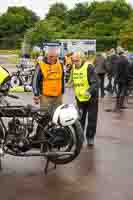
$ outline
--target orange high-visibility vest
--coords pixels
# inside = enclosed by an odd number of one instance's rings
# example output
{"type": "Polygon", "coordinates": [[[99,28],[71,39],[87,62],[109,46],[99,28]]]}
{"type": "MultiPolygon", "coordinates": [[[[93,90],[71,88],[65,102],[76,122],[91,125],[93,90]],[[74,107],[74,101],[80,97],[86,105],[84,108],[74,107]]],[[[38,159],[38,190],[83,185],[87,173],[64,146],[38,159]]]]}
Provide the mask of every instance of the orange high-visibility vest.
{"type": "Polygon", "coordinates": [[[47,64],[41,61],[39,62],[41,70],[43,76],[42,93],[45,96],[60,96],[62,93],[62,78],[63,74],[62,71],[62,67],[60,63],[58,62],[55,64],[47,64]]]}

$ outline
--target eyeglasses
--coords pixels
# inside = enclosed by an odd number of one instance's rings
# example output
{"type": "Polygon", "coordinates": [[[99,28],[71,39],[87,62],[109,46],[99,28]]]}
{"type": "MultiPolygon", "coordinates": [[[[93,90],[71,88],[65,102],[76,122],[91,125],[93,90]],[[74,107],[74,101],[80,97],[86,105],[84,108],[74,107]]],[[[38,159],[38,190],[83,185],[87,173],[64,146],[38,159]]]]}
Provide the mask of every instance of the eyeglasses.
{"type": "Polygon", "coordinates": [[[48,56],[48,58],[57,58],[57,56],[48,56]]]}
{"type": "Polygon", "coordinates": [[[72,60],[72,62],[79,62],[79,60],[72,60]]]}

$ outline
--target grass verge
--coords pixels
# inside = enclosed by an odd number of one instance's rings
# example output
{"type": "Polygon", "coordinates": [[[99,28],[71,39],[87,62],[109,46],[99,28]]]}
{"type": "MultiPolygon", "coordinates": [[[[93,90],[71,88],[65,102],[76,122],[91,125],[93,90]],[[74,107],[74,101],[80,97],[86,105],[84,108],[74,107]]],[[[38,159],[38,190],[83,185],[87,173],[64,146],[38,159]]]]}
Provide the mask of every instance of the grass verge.
{"type": "Polygon", "coordinates": [[[6,54],[4,55],[11,54],[18,54],[19,55],[20,54],[20,50],[18,49],[14,50],[10,50],[0,49],[0,54],[4,54],[2,55],[6,54]]]}

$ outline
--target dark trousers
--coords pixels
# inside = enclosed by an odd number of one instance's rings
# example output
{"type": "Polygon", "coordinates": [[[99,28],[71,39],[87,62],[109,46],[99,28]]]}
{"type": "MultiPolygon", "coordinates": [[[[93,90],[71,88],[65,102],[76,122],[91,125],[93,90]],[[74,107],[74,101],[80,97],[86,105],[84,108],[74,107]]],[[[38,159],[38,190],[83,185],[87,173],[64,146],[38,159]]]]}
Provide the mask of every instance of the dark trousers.
{"type": "Polygon", "coordinates": [[[103,72],[102,74],[98,74],[98,76],[100,83],[100,87],[101,97],[104,97],[104,86],[105,74],[103,72]]]}
{"type": "Polygon", "coordinates": [[[83,130],[85,130],[85,126],[86,118],[87,116],[87,122],[86,137],[88,142],[90,138],[91,139],[95,139],[94,138],[96,134],[97,121],[98,111],[98,97],[94,97],[96,98],[92,98],[89,102],[79,102],[77,99],[77,103],[79,110],[79,111],[81,115],[81,124],[83,128],[83,130]],[[87,114],[88,112],[88,116],[87,114]]]}
{"type": "Polygon", "coordinates": [[[118,85],[118,93],[116,99],[116,109],[121,109],[124,105],[125,98],[127,95],[127,83],[119,82],[118,85]]]}
{"type": "Polygon", "coordinates": [[[113,77],[111,73],[109,74],[108,75],[108,85],[106,86],[106,90],[112,94],[113,92],[112,79],[113,77]]]}

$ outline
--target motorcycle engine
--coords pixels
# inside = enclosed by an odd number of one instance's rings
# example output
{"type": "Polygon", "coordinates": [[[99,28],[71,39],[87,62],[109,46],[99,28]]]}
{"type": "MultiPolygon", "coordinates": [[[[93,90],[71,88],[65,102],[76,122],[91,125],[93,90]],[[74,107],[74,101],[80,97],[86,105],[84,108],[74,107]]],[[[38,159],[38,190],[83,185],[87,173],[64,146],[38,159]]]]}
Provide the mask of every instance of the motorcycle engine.
{"type": "Polygon", "coordinates": [[[16,118],[8,122],[8,134],[6,140],[6,146],[11,150],[16,153],[25,152],[29,150],[30,150],[30,146],[28,137],[31,132],[32,134],[33,128],[33,123],[29,123],[29,121],[25,123],[22,119],[22,122],[20,119],[16,118]]]}

